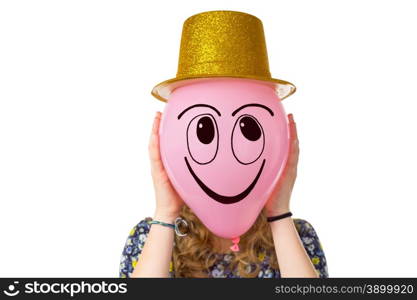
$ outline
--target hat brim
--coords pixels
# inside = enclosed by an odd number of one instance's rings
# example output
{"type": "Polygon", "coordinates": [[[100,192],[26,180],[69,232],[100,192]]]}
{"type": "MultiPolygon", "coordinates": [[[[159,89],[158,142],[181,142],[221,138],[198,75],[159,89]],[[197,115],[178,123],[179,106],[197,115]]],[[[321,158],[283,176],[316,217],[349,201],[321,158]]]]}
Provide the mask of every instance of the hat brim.
{"type": "Polygon", "coordinates": [[[239,78],[250,79],[258,81],[264,84],[271,85],[275,90],[279,98],[283,100],[291,95],[295,93],[296,89],[295,85],[287,81],[279,79],[251,76],[222,75],[200,75],[193,77],[178,77],[166,80],[158,84],[152,89],[151,94],[160,101],[167,102],[172,91],[180,87],[184,86],[193,82],[206,80],[212,78],[219,78],[223,77],[230,78],[239,78]]]}

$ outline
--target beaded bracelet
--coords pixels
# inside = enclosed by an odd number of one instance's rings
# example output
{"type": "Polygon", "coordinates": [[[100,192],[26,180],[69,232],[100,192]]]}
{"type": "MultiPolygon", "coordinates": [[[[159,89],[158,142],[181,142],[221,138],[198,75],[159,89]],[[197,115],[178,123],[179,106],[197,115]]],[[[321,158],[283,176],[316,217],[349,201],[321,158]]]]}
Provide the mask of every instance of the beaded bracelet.
{"type": "Polygon", "coordinates": [[[188,223],[183,219],[179,217],[177,217],[174,222],[174,224],[166,223],[161,221],[153,220],[149,222],[150,225],[155,224],[161,225],[167,227],[174,229],[175,232],[177,236],[185,236],[187,235],[187,231],[186,233],[182,233],[179,229],[179,226],[182,225],[188,228],[188,223]]]}
{"type": "Polygon", "coordinates": [[[173,224],[163,222],[155,220],[153,220],[148,223],[150,224],[156,224],[160,225],[174,229],[175,229],[175,225],[173,224]]]}

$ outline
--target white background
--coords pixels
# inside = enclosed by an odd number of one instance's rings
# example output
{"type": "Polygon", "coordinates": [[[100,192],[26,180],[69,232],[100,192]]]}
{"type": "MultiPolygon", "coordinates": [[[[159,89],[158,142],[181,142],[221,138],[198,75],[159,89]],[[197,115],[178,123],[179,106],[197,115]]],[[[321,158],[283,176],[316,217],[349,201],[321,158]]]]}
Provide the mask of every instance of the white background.
{"type": "Polygon", "coordinates": [[[383,276],[416,276],[416,183],[417,75],[416,4],[411,1],[216,1],[85,1],[0,1],[0,276],[117,276],[120,255],[128,232],[142,218],[153,215],[154,201],[147,152],[147,145],[152,119],[156,110],[163,110],[164,104],[150,96],[150,90],[156,83],[175,76],[182,24],[187,17],[203,11],[223,9],[247,12],[258,16],[264,22],[272,76],[294,82],[299,90],[284,102],[287,113],[293,113],[298,126],[301,150],[298,177],[292,199],[292,210],[297,217],[306,219],[314,226],[323,244],[331,277],[383,276]]]}

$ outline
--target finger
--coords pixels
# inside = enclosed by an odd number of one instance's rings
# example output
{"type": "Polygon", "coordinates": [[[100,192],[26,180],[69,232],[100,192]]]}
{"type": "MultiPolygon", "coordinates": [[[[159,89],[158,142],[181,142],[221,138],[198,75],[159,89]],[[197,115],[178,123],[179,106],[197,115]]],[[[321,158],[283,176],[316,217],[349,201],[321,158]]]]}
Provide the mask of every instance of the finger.
{"type": "Polygon", "coordinates": [[[150,133],[154,134],[158,134],[160,122],[161,116],[161,112],[157,111],[155,114],[154,121],[153,120],[152,132],[150,133]]]}
{"type": "Polygon", "coordinates": [[[295,141],[295,144],[294,142],[290,151],[289,158],[289,163],[290,167],[297,167],[298,162],[299,158],[299,148],[297,143],[295,141]]]}
{"type": "Polygon", "coordinates": [[[299,149],[299,143],[297,134],[296,127],[295,123],[292,123],[291,128],[291,133],[290,143],[289,148],[290,146],[289,152],[290,150],[289,157],[290,162],[295,163],[298,161],[299,149]]]}
{"type": "Polygon", "coordinates": [[[150,136],[149,143],[149,150],[154,150],[155,143],[157,142],[158,133],[159,129],[159,123],[160,119],[159,116],[159,112],[156,112],[153,122],[150,136]]]}
{"type": "Polygon", "coordinates": [[[299,150],[299,142],[298,138],[297,127],[292,114],[289,115],[289,120],[290,138],[290,151],[294,153],[295,152],[296,154],[299,150]]]}
{"type": "Polygon", "coordinates": [[[289,114],[288,117],[289,122],[290,136],[291,140],[295,140],[294,139],[298,140],[298,136],[296,124],[294,120],[293,114],[289,114]]]}
{"type": "Polygon", "coordinates": [[[157,170],[163,170],[163,168],[160,154],[159,143],[159,130],[161,118],[161,113],[157,112],[155,116],[152,128],[149,144],[149,154],[151,162],[151,167],[156,169],[157,170]]]}
{"type": "Polygon", "coordinates": [[[288,160],[286,166],[286,171],[295,171],[296,168],[298,163],[299,152],[298,137],[297,133],[296,124],[294,121],[293,115],[289,113],[288,117],[289,123],[290,138],[288,160]]]}

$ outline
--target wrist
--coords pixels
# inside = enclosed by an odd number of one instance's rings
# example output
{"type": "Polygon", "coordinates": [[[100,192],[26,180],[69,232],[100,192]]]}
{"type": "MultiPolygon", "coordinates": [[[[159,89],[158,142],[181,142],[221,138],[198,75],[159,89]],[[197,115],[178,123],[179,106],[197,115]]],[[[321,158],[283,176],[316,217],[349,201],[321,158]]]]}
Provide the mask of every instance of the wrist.
{"type": "Polygon", "coordinates": [[[272,209],[265,209],[265,213],[266,217],[272,217],[284,214],[290,212],[290,210],[289,206],[286,206],[284,207],[272,209]]]}
{"type": "Polygon", "coordinates": [[[294,224],[292,217],[287,217],[277,221],[269,222],[268,222],[271,229],[273,233],[280,232],[280,234],[278,234],[278,238],[285,238],[285,235],[281,233],[284,231],[286,232],[291,228],[293,228],[294,224]]]}
{"type": "Polygon", "coordinates": [[[173,224],[175,220],[179,215],[179,213],[170,212],[166,212],[156,211],[154,215],[153,220],[155,220],[167,223],[173,224]]]}

